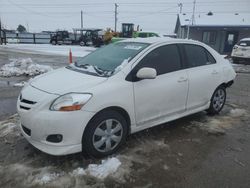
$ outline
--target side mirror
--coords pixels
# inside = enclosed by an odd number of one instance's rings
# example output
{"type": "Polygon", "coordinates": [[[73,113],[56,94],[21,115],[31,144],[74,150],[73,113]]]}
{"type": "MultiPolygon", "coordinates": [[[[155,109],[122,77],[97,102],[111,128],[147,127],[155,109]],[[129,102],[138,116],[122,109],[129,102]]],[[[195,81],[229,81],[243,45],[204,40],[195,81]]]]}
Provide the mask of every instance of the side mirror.
{"type": "Polygon", "coordinates": [[[140,79],[155,79],[157,75],[157,73],[155,69],[153,68],[144,67],[144,68],[139,69],[137,73],[136,72],[136,77],[140,79]]]}

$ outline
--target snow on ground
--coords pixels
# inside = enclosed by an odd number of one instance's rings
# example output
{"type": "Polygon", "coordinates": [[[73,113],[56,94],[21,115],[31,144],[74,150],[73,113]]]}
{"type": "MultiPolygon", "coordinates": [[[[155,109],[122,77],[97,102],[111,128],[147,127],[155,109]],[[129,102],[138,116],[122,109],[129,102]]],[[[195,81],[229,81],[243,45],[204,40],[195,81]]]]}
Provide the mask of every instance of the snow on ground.
{"type": "Polygon", "coordinates": [[[80,167],[72,171],[74,172],[70,173],[74,176],[79,176],[88,174],[92,176],[100,179],[104,179],[110,175],[115,173],[121,164],[120,160],[117,158],[113,157],[105,160],[102,160],[101,164],[89,164],[87,169],[80,168],[80,167]]]}
{"type": "Polygon", "coordinates": [[[234,126],[237,126],[238,122],[238,118],[242,118],[247,114],[246,110],[242,109],[234,108],[236,109],[231,109],[226,115],[214,116],[214,118],[207,118],[205,122],[203,122],[193,121],[192,124],[199,127],[203,130],[207,131],[208,133],[215,134],[225,134],[226,132],[226,130],[230,129],[234,126]]]}
{"type": "Polygon", "coordinates": [[[13,84],[14,87],[22,87],[27,83],[23,81],[18,83],[13,84]]]}
{"type": "Polygon", "coordinates": [[[242,109],[235,108],[237,109],[231,109],[230,111],[230,115],[234,117],[238,117],[243,116],[247,114],[246,110],[242,109]]]}
{"type": "Polygon", "coordinates": [[[86,172],[83,168],[79,167],[74,170],[73,171],[71,174],[73,176],[81,176],[86,175],[86,172]]]}
{"type": "Polygon", "coordinates": [[[100,165],[94,164],[90,164],[87,169],[87,172],[91,175],[100,179],[103,179],[107,177],[107,176],[116,172],[118,168],[121,164],[121,163],[118,158],[113,157],[106,160],[102,160],[102,163],[100,165]]]}
{"type": "Polygon", "coordinates": [[[16,127],[16,124],[12,123],[3,123],[2,125],[0,121],[0,127],[1,125],[0,130],[0,137],[4,137],[9,134],[13,132],[13,131],[16,127]]]}
{"type": "Polygon", "coordinates": [[[91,47],[83,47],[76,45],[60,45],[42,44],[8,44],[6,45],[0,46],[0,50],[2,48],[7,48],[22,52],[23,53],[30,53],[39,52],[39,54],[43,54],[46,55],[51,54],[55,54],[67,56],[69,55],[69,51],[71,48],[72,54],[73,56],[82,57],[88,54],[96,49],[97,48],[91,47]]]}
{"type": "Polygon", "coordinates": [[[17,134],[19,133],[17,124],[19,123],[19,118],[17,114],[16,114],[12,116],[8,119],[4,121],[0,121],[0,138],[3,137],[4,137],[10,134],[17,134]]]}
{"type": "MultiPolygon", "coordinates": [[[[120,167],[121,163],[119,159],[115,157],[113,157],[103,160],[101,164],[89,164],[87,169],[85,171],[83,168],[79,167],[72,172],[68,172],[63,170],[59,170],[52,166],[38,167],[33,167],[26,163],[17,163],[11,164],[7,166],[0,166],[0,176],[3,172],[4,174],[9,173],[13,175],[12,181],[20,179],[20,184],[28,184],[35,187],[38,185],[44,186],[46,185],[51,186],[56,185],[55,187],[72,187],[66,184],[70,184],[74,181],[77,182],[81,182],[81,187],[84,187],[86,180],[90,179],[97,178],[97,184],[100,180],[100,183],[108,177],[117,179],[118,182],[119,178],[120,177],[116,177],[116,173],[120,173],[118,169],[120,167]],[[26,178],[19,178],[24,176],[26,178]]],[[[10,178],[12,177],[7,176],[10,178]]]]}
{"type": "Polygon", "coordinates": [[[45,184],[46,184],[57,179],[60,175],[61,174],[55,173],[47,173],[43,175],[41,176],[43,177],[36,178],[34,182],[42,185],[45,184]]]}
{"type": "Polygon", "coordinates": [[[0,69],[0,76],[5,77],[16,76],[27,75],[32,76],[48,72],[49,71],[54,70],[49,66],[45,65],[41,65],[34,63],[33,62],[31,58],[22,59],[20,58],[18,59],[12,59],[10,63],[8,64],[3,65],[0,69]]]}

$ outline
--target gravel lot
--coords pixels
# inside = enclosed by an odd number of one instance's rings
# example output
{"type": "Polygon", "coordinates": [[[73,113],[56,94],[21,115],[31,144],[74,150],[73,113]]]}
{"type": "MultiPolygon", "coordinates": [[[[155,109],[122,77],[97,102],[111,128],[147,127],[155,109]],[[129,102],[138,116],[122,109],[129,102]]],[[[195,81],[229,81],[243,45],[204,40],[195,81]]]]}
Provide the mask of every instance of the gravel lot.
{"type": "MultiPolygon", "coordinates": [[[[101,160],[92,159],[83,157],[81,153],[62,157],[56,157],[50,156],[39,151],[30,145],[21,135],[16,125],[19,123],[19,118],[16,114],[16,99],[20,91],[20,87],[14,87],[12,84],[27,80],[29,78],[24,76],[20,77],[0,78],[0,187],[148,187],[188,187],[192,188],[197,187],[223,187],[227,188],[232,187],[249,187],[250,183],[249,175],[250,173],[250,118],[249,114],[250,108],[250,74],[246,73],[238,74],[234,85],[228,89],[228,99],[224,109],[220,115],[211,117],[204,112],[199,113],[131,135],[128,139],[126,144],[114,157],[120,160],[121,164],[117,171],[110,174],[107,178],[101,179],[88,174],[74,173],[79,168],[85,169],[91,164],[100,164],[101,160]]],[[[68,60],[67,56],[53,55],[44,55],[32,53],[27,54],[9,49],[0,49],[0,66],[8,62],[12,58],[25,58],[30,57],[35,62],[41,64],[50,65],[55,68],[66,65],[68,60]]]]}

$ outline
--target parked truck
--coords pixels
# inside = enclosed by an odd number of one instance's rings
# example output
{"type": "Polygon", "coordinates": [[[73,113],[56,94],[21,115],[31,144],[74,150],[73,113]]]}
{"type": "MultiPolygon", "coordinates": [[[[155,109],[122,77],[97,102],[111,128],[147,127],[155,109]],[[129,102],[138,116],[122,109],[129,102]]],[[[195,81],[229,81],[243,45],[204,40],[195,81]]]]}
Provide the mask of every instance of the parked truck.
{"type": "Polygon", "coordinates": [[[103,44],[103,40],[104,32],[101,30],[103,29],[87,28],[74,28],[72,33],[67,32],[69,31],[63,30],[56,31],[54,35],[52,35],[50,42],[51,44],[55,45],[59,44],[57,45],[67,44],[65,45],[72,44],[84,46],[87,46],[92,45],[97,46],[97,47],[102,45],[103,44]]]}

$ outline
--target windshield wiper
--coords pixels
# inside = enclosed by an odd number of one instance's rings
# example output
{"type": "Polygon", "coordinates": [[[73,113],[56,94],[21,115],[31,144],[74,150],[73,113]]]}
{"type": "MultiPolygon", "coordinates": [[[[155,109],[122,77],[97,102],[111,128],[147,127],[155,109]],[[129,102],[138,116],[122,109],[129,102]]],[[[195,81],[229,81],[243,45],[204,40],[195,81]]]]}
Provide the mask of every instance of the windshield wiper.
{"type": "Polygon", "coordinates": [[[88,69],[86,68],[91,65],[87,64],[79,64],[76,62],[73,64],[77,67],[88,69]]]}
{"type": "Polygon", "coordinates": [[[76,67],[87,69],[90,67],[92,67],[95,72],[99,75],[102,76],[109,76],[111,75],[111,71],[102,69],[96,66],[88,64],[80,64],[80,65],[76,62],[74,63],[76,67]]]}

